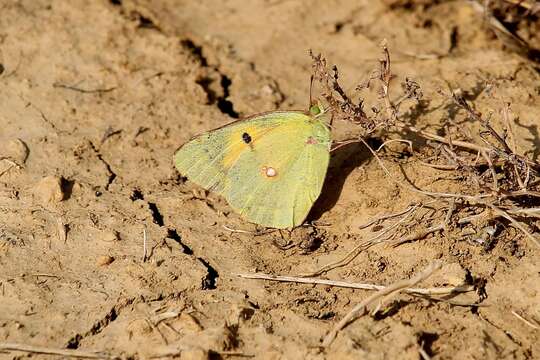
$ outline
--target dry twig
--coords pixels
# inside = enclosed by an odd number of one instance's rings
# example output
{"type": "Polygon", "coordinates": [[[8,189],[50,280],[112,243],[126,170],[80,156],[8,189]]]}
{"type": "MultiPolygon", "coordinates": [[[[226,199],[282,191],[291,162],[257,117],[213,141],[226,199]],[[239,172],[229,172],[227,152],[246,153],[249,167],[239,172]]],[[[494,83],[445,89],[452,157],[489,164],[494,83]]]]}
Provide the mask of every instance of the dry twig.
{"type": "Polygon", "coordinates": [[[516,311],[512,310],[511,313],[528,326],[536,330],[540,329],[540,325],[534,324],[533,322],[526,319],[522,316],[517,313],[516,311]]]}
{"type": "Polygon", "coordinates": [[[404,215],[414,209],[415,209],[415,205],[413,204],[414,205],[409,205],[406,209],[396,213],[382,215],[378,217],[373,219],[366,223],[358,226],[359,229],[363,229],[371,226],[375,224],[378,224],[386,220],[404,215]]]}
{"type": "Polygon", "coordinates": [[[65,357],[89,358],[92,359],[118,359],[121,357],[117,356],[109,355],[97,352],[93,352],[78,350],[62,349],[58,349],[41,346],[36,346],[24,344],[14,343],[0,342],[0,350],[13,351],[18,351],[30,353],[41,354],[57,355],[65,357]]]}
{"type": "MultiPolygon", "coordinates": [[[[372,80],[378,79],[380,86],[380,94],[384,111],[373,110],[375,116],[371,118],[362,110],[363,102],[361,98],[355,105],[339,84],[337,67],[332,67],[331,73],[327,68],[325,59],[312,54],[315,79],[318,79],[326,90],[323,95],[331,105],[334,114],[337,118],[361,125],[366,132],[355,141],[363,142],[392,182],[412,192],[435,199],[446,199],[460,202],[461,210],[474,208],[489,209],[494,213],[493,219],[504,219],[521,232],[531,242],[540,248],[540,243],[527,227],[526,219],[540,217],[536,210],[528,210],[518,205],[524,203],[526,197],[540,198],[540,192],[531,184],[539,185],[540,163],[517,153],[517,148],[511,124],[509,103],[504,107],[501,114],[506,125],[506,133],[498,133],[483,116],[468,103],[460,91],[452,91],[449,97],[456,106],[464,111],[469,118],[482,126],[486,130],[479,135],[485,144],[481,145],[447,136],[440,136],[402,122],[399,117],[399,106],[406,99],[419,100],[422,95],[418,85],[409,78],[404,86],[405,94],[395,101],[390,99],[390,83],[392,78],[390,53],[384,40],[381,44],[383,55],[379,62],[379,69],[367,80],[367,85],[359,86],[357,90],[369,87],[372,80]],[[448,145],[441,149],[452,165],[428,165],[434,167],[443,167],[447,169],[461,169],[477,187],[470,190],[469,194],[459,193],[428,191],[418,188],[407,179],[397,180],[386,167],[375,151],[365,142],[364,137],[379,128],[391,128],[391,127],[412,132],[428,140],[448,145]],[[477,159],[472,163],[457,154],[458,148],[476,152],[477,159]],[[478,170],[481,165],[487,165],[491,180],[488,184],[484,170],[480,175],[478,170]],[[477,161],[480,156],[484,161],[477,161]],[[520,198],[517,204],[516,198],[520,198]]],[[[388,240],[379,238],[382,234],[374,238],[360,244],[343,259],[338,262],[324,267],[308,276],[312,276],[348,263],[363,250],[373,245],[388,240]]],[[[451,210],[442,224],[434,225],[400,240],[397,243],[415,240],[437,231],[445,230],[455,211],[451,210]]],[[[340,141],[340,146],[349,142],[354,140],[340,141]]],[[[396,139],[385,142],[400,141],[396,139]]]]}
{"type": "MultiPolygon", "coordinates": [[[[353,283],[341,281],[316,278],[312,278],[288,276],[283,276],[260,273],[238,273],[237,276],[248,279],[258,279],[282,282],[288,282],[324,285],[347,288],[369,290],[383,290],[387,286],[365,283],[353,283]]],[[[466,285],[461,286],[424,288],[403,288],[403,292],[413,295],[438,296],[455,294],[474,291],[474,286],[466,285]]]]}
{"type": "Polygon", "coordinates": [[[146,262],[147,258],[147,231],[145,226],[143,229],[143,251],[142,262],[146,262]]]}

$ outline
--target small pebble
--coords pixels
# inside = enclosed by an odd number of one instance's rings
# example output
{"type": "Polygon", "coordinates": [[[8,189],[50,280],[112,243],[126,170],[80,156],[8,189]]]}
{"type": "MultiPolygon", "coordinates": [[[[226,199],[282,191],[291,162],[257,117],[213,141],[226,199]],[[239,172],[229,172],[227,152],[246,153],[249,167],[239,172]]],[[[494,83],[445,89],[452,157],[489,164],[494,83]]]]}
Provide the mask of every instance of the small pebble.
{"type": "Polygon", "coordinates": [[[105,231],[102,236],[102,240],[106,242],[114,242],[119,240],[120,239],[119,234],[117,231],[113,230],[109,231],[105,231]]]}
{"type": "Polygon", "coordinates": [[[19,139],[13,139],[8,142],[6,147],[3,150],[1,155],[13,161],[22,166],[26,161],[28,157],[29,153],[29,149],[27,145],[23,141],[19,139]]]}
{"type": "Polygon", "coordinates": [[[458,286],[462,285],[466,283],[467,273],[465,269],[458,263],[450,263],[448,264],[444,264],[442,268],[426,280],[426,284],[429,284],[433,286],[458,286]]]}
{"type": "Polygon", "coordinates": [[[114,257],[106,255],[102,255],[97,258],[96,263],[99,266],[106,266],[110,264],[115,260],[114,257]]]}
{"type": "Polygon", "coordinates": [[[65,194],[62,188],[62,178],[57,176],[47,176],[40,180],[38,184],[34,187],[34,195],[40,200],[43,205],[46,205],[50,203],[56,203],[61,201],[65,199],[65,194]]]}

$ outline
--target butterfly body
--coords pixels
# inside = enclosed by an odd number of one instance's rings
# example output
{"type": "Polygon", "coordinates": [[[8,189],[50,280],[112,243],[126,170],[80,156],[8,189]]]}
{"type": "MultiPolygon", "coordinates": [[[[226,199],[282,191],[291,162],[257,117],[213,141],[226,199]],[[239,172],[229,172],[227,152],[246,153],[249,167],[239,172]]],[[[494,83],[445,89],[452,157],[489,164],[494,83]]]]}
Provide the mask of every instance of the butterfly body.
{"type": "Polygon", "coordinates": [[[274,228],[291,228],[299,225],[304,221],[321,190],[329,163],[330,131],[324,120],[323,114],[314,114],[297,111],[274,111],[253,116],[197,136],[180,148],[175,155],[175,164],[180,173],[201,186],[222,195],[234,209],[251,222],[274,228]]]}

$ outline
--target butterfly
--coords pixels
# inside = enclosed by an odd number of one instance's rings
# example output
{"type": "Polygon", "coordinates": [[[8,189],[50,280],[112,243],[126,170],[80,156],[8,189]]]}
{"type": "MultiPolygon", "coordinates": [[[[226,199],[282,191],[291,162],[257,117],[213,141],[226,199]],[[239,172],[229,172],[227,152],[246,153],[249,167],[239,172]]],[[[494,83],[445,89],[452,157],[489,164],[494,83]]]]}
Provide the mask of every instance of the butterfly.
{"type": "Polygon", "coordinates": [[[202,134],[193,138],[178,149],[174,156],[174,163],[180,174],[204,188],[223,196],[231,207],[250,222],[267,227],[282,229],[296,227],[303,223],[314,203],[320,194],[329,164],[331,140],[331,133],[324,107],[320,104],[310,106],[309,111],[273,111],[254,115],[202,134]]]}

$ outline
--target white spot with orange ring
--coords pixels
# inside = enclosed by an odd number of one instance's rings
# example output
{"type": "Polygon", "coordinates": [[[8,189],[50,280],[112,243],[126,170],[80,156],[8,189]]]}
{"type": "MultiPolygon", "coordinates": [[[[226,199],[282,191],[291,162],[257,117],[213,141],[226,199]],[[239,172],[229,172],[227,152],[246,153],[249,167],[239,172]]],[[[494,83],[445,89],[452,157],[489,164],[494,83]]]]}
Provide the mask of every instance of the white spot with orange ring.
{"type": "Polygon", "coordinates": [[[275,168],[271,167],[263,166],[262,169],[263,174],[268,177],[275,177],[277,174],[277,172],[275,168]]]}

